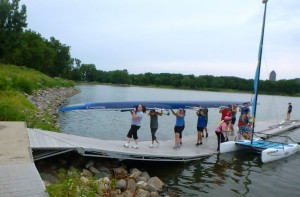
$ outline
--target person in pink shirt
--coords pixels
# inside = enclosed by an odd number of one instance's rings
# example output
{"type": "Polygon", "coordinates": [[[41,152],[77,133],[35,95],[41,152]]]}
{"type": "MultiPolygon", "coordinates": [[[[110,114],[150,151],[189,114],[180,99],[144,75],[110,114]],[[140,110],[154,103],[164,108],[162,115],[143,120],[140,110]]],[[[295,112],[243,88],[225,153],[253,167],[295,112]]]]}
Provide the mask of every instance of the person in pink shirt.
{"type": "Polygon", "coordinates": [[[231,130],[231,120],[232,118],[228,116],[226,116],[223,121],[222,120],[220,124],[215,130],[215,132],[217,136],[218,142],[218,146],[217,151],[219,151],[220,146],[220,142],[221,143],[225,142],[225,140],[227,137],[227,132],[230,132],[231,130]]]}

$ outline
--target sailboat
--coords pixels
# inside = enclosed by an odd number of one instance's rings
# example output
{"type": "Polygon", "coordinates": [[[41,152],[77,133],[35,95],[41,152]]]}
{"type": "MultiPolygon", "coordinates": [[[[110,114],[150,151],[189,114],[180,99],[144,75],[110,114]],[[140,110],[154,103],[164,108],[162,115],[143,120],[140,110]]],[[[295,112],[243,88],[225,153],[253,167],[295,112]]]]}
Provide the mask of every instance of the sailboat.
{"type": "Polygon", "coordinates": [[[261,161],[264,163],[284,158],[289,156],[297,152],[300,148],[298,144],[294,143],[290,143],[284,142],[280,143],[257,138],[253,138],[256,116],[256,112],[258,93],[258,87],[260,75],[261,61],[262,54],[263,48],[263,42],[264,36],[265,22],[267,6],[267,0],[261,0],[264,5],[264,9],[263,22],[261,34],[261,38],[259,47],[258,62],[254,82],[254,98],[252,101],[252,105],[253,109],[252,114],[253,119],[252,126],[252,135],[251,140],[246,140],[228,141],[220,144],[220,153],[231,152],[241,150],[246,150],[261,154],[261,161]]]}

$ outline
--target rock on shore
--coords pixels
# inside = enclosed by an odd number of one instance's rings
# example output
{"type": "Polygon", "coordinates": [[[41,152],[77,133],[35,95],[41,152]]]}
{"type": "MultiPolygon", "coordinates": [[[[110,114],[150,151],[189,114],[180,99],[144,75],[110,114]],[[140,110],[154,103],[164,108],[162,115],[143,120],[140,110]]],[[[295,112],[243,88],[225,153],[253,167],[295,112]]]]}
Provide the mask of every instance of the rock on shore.
{"type": "MultiPolygon", "coordinates": [[[[75,184],[74,187],[78,187],[78,191],[82,190],[89,191],[93,190],[93,195],[98,196],[125,197],[176,197],[180,196],[173,193],[166,194],[167,188],[165,184],[156,176],[151,177],[146,171],[142,171],[136,168],[132,168],[127,171],[125,165],[120,161],[111,159],[95,158],[82,157],[73,153],[67,153],[67,154],[36,161],[36,165],[46,186],[49,187],[54,184],[62,184],[62,181],[57,177],[62,177],[62,175],[58,175],[62,168],[67,170],[65,177],[69,180],[73,180],[69,183],[75,184]],[[71,175],[78,174],[79,174],[78,181],[74,181],[71,175]],[[74,171],[75,168],[77,172],[74,171]]],[[[78,196],[74,194],[70,196],[78,196]]]]}
{"type": "Polygon", "coordinates": [[[55,124],[56,127],[59,128],[59,126],[57,123],[57,119],[58,113],[57,115],[58,110],[63,102],[64,102],[70,97],[80,92],[79,90],[73,87],[62,87],[58,88],[54,88],[42,89],[36,91],[31,95],[25,94],[29,101],[33,104],[40,110],[40,114],[37,114],[38,117],[42,117],[45,113],[49,113],[50,116],[51,114],[52,120],[55,124]]]}

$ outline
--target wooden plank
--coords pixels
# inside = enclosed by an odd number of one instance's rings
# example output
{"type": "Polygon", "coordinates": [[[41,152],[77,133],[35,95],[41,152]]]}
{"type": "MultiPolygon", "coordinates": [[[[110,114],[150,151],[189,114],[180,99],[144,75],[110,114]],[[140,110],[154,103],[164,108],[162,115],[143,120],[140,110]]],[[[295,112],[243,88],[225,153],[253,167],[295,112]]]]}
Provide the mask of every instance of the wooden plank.
{"type": "Polygon", "coordinates": [[[43,182],[34,164],[35,163],[28,163],[24,164],[12,164],[0,165],[0,196],[49,196],[45,191],[45,187],[43,182]]]}

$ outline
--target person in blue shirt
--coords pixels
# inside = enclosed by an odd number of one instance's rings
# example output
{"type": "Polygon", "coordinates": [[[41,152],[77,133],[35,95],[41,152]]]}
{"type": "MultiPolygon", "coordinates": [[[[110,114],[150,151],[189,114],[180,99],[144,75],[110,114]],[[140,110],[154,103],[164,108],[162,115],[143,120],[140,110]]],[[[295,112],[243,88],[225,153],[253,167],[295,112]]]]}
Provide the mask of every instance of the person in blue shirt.
{"type": "Polygon", "coordinates": [[[176,116],[176,121],[174,129],[175,135],[175,146],[172,148],[176,149],[180,147],[181,144],[182,146],[182,133],[184,129],[185,125],[185,120],[184,122],[185,114],[185,110],[180,108],[176,113],[171,109],[172,114],[175,116],[176,116]]]}
{"type": "Polygon", "coordinates": [[[197,126],[197,141],[196,146],[198,146],[202,144],[202,138],[204,130],[206,126],[206,120],[205,113],[204,109],[199,109],[196,113],[197,117],[198,115],[197,126]]]}

